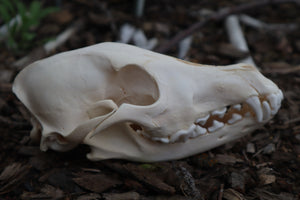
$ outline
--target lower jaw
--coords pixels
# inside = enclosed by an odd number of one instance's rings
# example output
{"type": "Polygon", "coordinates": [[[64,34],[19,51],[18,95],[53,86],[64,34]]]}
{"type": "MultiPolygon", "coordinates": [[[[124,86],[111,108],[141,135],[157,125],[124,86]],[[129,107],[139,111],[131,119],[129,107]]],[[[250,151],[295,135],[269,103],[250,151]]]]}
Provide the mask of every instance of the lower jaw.
{"type": "Polygon", "coordinates": [[[126,155],[123,151],[121,156],[115,158],[119,158],[142,162],[153,162],[174,160],[183,158],[207,151],[224,144],[233,141],[242,137],[258,128],[264,124],[258,124],[254,119],[249,117],[250,118],[245,118],[238,123],[230,126],[225,126],[212,134],[207,134],[202,136],[187,140],[186,142],[168,143],[163,143],[150,140],[137,134],[134,135],[135,144],[138,150],[132,151],[126,155]],[[134,152],[134,154],[130,153],[134,152]]]}

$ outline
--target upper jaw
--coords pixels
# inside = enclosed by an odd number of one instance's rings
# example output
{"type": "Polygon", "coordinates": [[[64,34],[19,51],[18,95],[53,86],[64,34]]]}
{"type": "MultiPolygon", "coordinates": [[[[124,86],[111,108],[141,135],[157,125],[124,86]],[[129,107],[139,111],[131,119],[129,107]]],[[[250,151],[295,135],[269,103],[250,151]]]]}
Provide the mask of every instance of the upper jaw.
{"type": "Polygon", "coordinates": [[[146,138],[156,142],[166,143],[167,144],[171,143],[184,142],[189,139],[193,139],[199,136],[207,135],[212,134],[220,130],[225,126],[230,126],[239,122],[245,119],[252,119],[253,125],[259,127],[260,125],[265,123],[273,117],[278,111],[280,107],[283,96],[282,92],[278,88],[275,92],[264,95],[253,95],[249,97],[243,102],[236,104],[225,106],[221,108],[218,108],[197,118],[189,127],[188,129],[183,129],[176,132],[170,135],[162,137],[155,137],[151,136],[145,131],[141,129],[136,132],[146,138]]]}

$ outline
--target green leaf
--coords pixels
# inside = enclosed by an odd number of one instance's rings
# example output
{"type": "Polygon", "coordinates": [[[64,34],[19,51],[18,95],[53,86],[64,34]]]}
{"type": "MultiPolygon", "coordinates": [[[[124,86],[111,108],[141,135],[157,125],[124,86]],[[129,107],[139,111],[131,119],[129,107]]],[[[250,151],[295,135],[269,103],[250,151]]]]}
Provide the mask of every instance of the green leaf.
{"type": "Polygon", "coordinates": [[[0,6],[0,13],[1,19],[2,17],[5,23],[9,23],[12,18],[12,17],[9,13],[7,9],[3,6],[4,7],[0,6]]]}
{"type": "Polygon", "coordinates": [[[22,35],[22,37],[25,41],[30,42],[28,41],[34,40],[32,39],[36,36],[34,35],[36,34],[28,32],[24,32],[22,35]]]}
{"type": "Polygon", "coordinates": [[[13,14],[16,13],[15,6],[14,8],[13,2],[15,1],[11,0],[1,0],[0,4],[1,3],[2,4],[1,7],[3,7],[9,12],[13,14]]]}
{"type": "Polygon", "coordinates": [[[18,13],[21,17],[22,21],[24,19],[26,19],[26,13],[27,11],[25,5],[20,1],[15,1],[18,13]]]}

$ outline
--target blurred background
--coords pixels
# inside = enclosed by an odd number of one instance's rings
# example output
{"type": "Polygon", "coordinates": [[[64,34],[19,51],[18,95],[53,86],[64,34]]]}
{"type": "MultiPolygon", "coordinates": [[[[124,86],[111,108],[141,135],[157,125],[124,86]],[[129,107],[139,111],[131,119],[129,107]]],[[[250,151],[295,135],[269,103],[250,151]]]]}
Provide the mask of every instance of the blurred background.
{"type": "Polygon", "coordinates": [[[161,0],[74,0],[70,1],[64,0],[41,1],[33,0],[0,0],[0,199],[171,199],[262,199],[295,200],[300,198],[300,83],[300,2],[296,0],[253,1],[241,0],[187,0],[183,1],[161,0]],[[227,65],[247,60],[258,67],[263,74],[274,81],[283,90],[285,98],[281,109],[274,119],[262,128],[252,134],[232,143],[192,157],[177,161],[148,164],[135,163],[124,161],[106,161],[93,163],[84,158],[88,150],[85,146],[81,146],[70,152],[64,153],[50,152],[40,152],[39,147],[30,140],[29,135],[31,127],[30,118],[21,104],[11,92],[12,81],[19,71],[32,62],[59,53],[107,41],[127,43],[201,64],[227,65]],[[237,14],[232,21],[229,17],[231,13],[237,14]]]}

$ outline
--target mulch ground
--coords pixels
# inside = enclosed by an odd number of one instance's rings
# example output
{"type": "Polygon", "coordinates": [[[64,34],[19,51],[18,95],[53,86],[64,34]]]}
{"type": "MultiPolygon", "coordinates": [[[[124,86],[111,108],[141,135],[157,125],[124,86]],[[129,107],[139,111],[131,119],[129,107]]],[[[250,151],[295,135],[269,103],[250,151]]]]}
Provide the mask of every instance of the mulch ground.
{"type": "MultiPolygon", "coordinates": [[[[191,199],[282,200],[295,200],[300,198],[300,49],[300,7],[293,4],[281,4],[258,8],[246,13],[268,24],[295,24],[295,29],[281,28],[272,30],[258,29],[244,25],[243,28],[252,56],[264,75],[273,80],[282,89],[285,98],[278,114],[262,128],[236,141],[197,155],[176,161],[153,163],[138,163],[121,160],[112,160],[93,162],[86,159],[85,155],[90,150],[82,144],[70,152],[63,153],[51,151],[41,152],[38,145],[31,141],[29,135],[31,126],[23,107],[11,91],[12,80],[21,68],[13,66],[15,62],[30,53],[30,51],[15,55],[4,47],[0,48],[0,199],[91,199],[117,200],[122,199],[158,199],[171,200],[191,199]]],[[[123,24],[128,23],[143,30],[148,38],[157,38],[161,45],[180,31],[185,30],[194,23],[205,18],[205,14],[229,6],[234,6],[248,1],[243,0],[227,1],[168,1],[147,1],[144,14],[140,19],[134,16],[134,1],[113,0],[108,2],[75,0],[73,1],[61,1],[60,11],[47,17],[37,29],[38,36],[32,49],[38,48],[39,41],[56,36],[79,19],[82,24],[77,32],[62,45],[55,50],[50,55],[106,41],[117,41],[119,37],[119,29],[123,24]]],[[[227,37],[223,22],[212,22],[193,34],[193,41],[187,57],[190,61],[204,64],[225,65],[234,63],[244,55],[229,52],[231,47],[227,37]]],[[[178,47],[174,46],[166,53],[177,57],[178,47]]],[[[49,55],[39,55],[44,57],[49,55]]]]}

